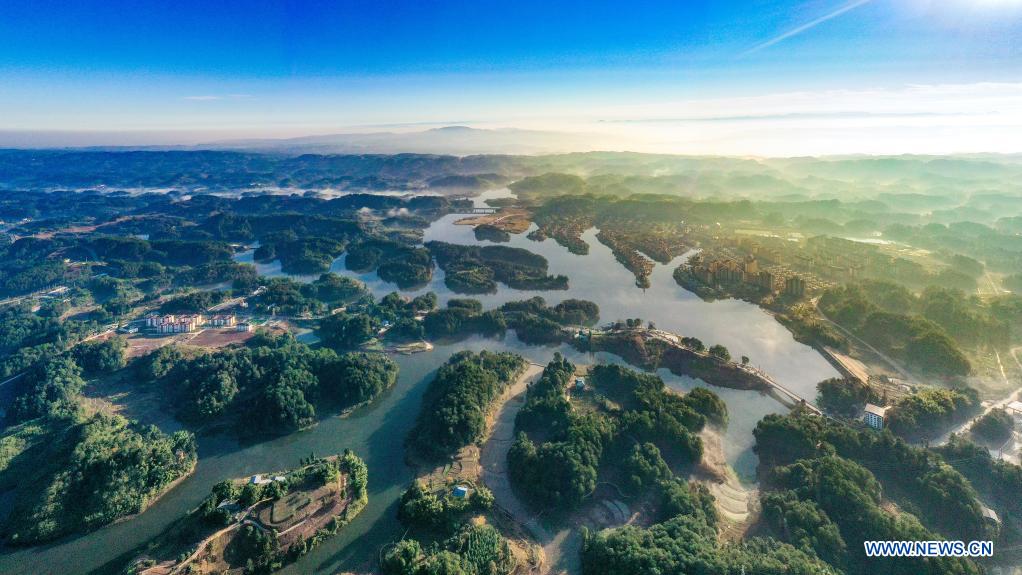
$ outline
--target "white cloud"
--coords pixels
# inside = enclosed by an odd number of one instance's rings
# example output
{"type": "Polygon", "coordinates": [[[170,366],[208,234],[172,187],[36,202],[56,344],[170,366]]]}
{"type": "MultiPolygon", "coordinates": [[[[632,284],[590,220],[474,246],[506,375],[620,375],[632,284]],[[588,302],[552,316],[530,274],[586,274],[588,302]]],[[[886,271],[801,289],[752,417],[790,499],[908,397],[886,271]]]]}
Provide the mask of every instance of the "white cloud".
{"type": "Polygon", "coordinates": [[[759,44],[746,51],[742,56],[751,54],[774,45],[787,39],[803,33],[825,22],[872,1],[873,0],[855,0],[846,4],[831,12],[806,23],[759,44]]]}

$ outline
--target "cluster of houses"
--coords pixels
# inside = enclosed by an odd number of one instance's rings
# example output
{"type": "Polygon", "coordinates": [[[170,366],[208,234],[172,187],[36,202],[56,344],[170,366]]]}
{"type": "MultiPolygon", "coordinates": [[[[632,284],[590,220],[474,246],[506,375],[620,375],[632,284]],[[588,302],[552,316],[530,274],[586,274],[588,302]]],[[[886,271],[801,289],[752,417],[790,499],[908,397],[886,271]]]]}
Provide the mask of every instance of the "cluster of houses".
{"type": "Polygon", "coordinates": [[[158,334],[172,334],[193,332],[204,326],[220,328],[234,328],[240,331],[251,331],[251,325],[247,323],[238,323],[235,314],[218,314],[207,317],[201,314],[186,314],[182,315],[170,314],[151,314],[145,317],[145,326],[158,334]]]}

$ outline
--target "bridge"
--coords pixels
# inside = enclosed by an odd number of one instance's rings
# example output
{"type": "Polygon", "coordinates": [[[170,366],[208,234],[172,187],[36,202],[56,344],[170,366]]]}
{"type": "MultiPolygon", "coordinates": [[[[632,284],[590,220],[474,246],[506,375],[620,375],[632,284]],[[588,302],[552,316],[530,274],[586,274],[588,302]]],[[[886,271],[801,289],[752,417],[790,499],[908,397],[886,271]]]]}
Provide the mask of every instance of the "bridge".
{"type": "Polygon", "coordinates": [[[613,329],[609,330],[591,329],[589,333],[598,334],[619,331],[628,331],[639,332],[642,336],[657,339],[671,345],[703,358],[728,364],[752,377],[762,383],[768,392],[779,401],[791,408],[802,407],[817,415],[824,415],[820,409],[792,390],[780,383],[764,372],[751,366],[721,359],[706,352],[695,349],[684,344],[680,335],[657,329],[648,329],[639,327],[622,330],[613,329]]]}
{"type": "Polygon", "coordinates": [[[738,367],[752,373],[770,386],[770,390],[778,400],[792,408],[800,406],[818,415],[824,415],[820,409],[808,401],[775,380],[767,374],[757,369],[751,367],[738,365],[738,367]]]}
{"type": "Polygon", "coordinates": [[[483,215],[494,214],[498,212],[500,208],[490,207],[475,207],[477,208],[459,209],[453,210],[449,213],[461,215],[483,215]]]}

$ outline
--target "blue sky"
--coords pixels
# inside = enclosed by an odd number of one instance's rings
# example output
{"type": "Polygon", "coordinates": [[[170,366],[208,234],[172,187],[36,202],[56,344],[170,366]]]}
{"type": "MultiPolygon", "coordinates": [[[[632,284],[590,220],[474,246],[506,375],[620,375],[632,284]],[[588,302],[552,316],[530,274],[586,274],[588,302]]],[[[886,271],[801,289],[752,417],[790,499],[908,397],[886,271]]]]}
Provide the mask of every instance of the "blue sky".
{"type": "MultiPolygon", "coordinates": [[[[1022,0],[844,0],[689,2],[536,2],[421,2],[152,2],[90,1],[44,2],[24,0],[4,3],[0,17],[0,130],[137,133],[158,142],[238,135],[288,136],[388,126],[459,122],[485,126],[569,128],[647,123],[651,120],[756,116],[868,114],[871,118],[910,113],[913,102],[933,117],[996,113],[1015,119],[1011,102],[1022,79],[1022,0]],[[786,100],[802,102],[797,110],[783,104],[786,100]]],[[[706,151],[728,151],[722,142],[737,136],[720,134],[706,151]]],[[[980,129],[976,144],[992,135],[980,129]]]]}

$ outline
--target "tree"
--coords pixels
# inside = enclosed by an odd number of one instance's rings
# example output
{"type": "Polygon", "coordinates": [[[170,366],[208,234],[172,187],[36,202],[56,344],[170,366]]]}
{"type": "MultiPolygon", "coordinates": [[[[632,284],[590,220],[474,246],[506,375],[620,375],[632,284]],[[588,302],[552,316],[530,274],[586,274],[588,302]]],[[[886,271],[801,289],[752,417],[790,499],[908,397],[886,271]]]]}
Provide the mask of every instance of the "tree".
{"type": "Polygon", "coordinates": [[[712,356],[722,361],[731,361],[731,356],[729,350],[724,346],[719,344],[715,344],[709,348],[708,353],[712,356]]]}
{"type": "Polygon", "coordinates": [[[8,414],[9,420],[15,423],[46,415],[70,414],[77,410],[78,397],[85,384],[81,376],[81,370],[75,361],[66,355],[45,358],[17,382],[16,395],[8,414]]]}
{"type": "Polygon", "coordinates": [[[319,384],[321,393],[324,400],[335,402],[345,407],[369,401],[396,382],[398,367],[387,355],[376,353],[351,352],[327,361],[319,370],[319,384]]]}
{"type": "Polygon", "coordinates": [[[73,355],[86,374],[110,373],[122,368],[127,364],[125,354],[127,347],[127,342],[123,336],[115,336],[104,340],[87,342],[80,344],[74,348],[73,355]]]}
{"type": "Polygon", "coordinates": [[[973,434],[989,442],[997,444],[1002,444],[1010,438],[1014,430],[1014,422],[1013,417],[1002,408],[997,408],[992,410],[979,419],[973,426],[971,430],[973,434]]]}
{"type": "Polygon", "coordinates": [[[866,403],[876,403],[880,402],[880,397],[872,387],[855,378],[831,378],[817,383],[818,397],[817,401],[820,407],[836,414],[851,417],[858,416],[866,403]]]}
{"type": "Polygon", "coordinates": [[[355,349],[375,336],[375,328],[371,317],[365,314],[334,314],[324,319],[321,323],[319,332],[324,344],[337,349],[355,349]]]}
{"type": "Polygon", "coordinates": [[[312,423],[315,416],[315,409],[305,398],[300,388],[291,386],[283,382],[268,386],[257,401],[255,414],[257,427],[271,432],[290,432],[312,423]]]}

